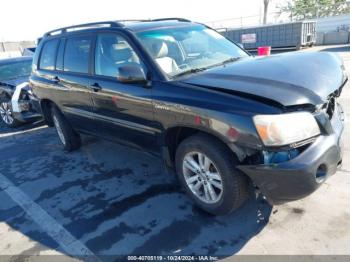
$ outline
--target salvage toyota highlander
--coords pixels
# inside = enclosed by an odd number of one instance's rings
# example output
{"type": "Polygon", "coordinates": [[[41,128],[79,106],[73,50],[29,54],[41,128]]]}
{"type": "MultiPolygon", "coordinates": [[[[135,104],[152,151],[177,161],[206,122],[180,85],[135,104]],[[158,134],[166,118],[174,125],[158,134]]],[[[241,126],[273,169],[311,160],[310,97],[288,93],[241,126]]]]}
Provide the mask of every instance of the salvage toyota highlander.
{"type": "Polygon", "coordinates": [[[199,207],[212,214],[226,214],[238,208],[248,197],[250,188],[256,187],[272,205],[303,198],[313,192],[331,175],[335,173],[342,160],[341,139],[344,122],[344,114],[338,99],[347,80],[343,63],[337,55],[325,52],[298,52],[262,57],[253,57],[238,46],[207,26],[178,18],[153,20],[104,22],[86,24],[58,29],[45,34],[41,40],[35,54],[30,82],[48,125],[55,127],[65,150],[69,151],[77,149],[81,145],[80,134],[90,134],[154,152],[162,156],[168,166],[175,168],[180,182],[188,194],[199,207]]]}

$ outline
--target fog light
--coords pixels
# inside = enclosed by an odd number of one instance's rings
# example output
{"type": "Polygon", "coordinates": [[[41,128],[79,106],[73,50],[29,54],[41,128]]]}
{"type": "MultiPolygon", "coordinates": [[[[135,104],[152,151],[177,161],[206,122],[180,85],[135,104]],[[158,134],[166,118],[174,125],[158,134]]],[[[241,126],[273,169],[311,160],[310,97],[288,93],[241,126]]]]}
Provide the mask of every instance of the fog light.
{"type": "Polygon", "coordinates": [[[321,164],[318,168],[316,172],[316,180],[318,183],[322,183],[324,181],[327,174],[327,166],[325,164],[321,164]]]}

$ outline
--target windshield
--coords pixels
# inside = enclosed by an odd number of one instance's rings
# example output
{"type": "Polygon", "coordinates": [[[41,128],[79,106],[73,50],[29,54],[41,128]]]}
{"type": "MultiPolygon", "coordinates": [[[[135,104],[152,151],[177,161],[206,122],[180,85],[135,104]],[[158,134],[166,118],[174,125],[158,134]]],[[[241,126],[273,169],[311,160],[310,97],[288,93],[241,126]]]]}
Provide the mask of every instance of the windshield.
{"type": "Polygon", "coordinates": [[[0,81],[18,78],[30,75],[32,62],[30,60],[28,61],[24,61],[6,64],[7,65],[0,65],[0,81]]]}
{"type": "Polygon", "coordinates": [[[191,26],[176,28],[167,28],[145,31],[137,33],[137,37],[161,68],[170,78],[188,73],[193,73],[204,70],[211,67],[234,61],[241,58],[249,55],[244,51],[215,31],[200,25],[195,26],[191,26]]]}

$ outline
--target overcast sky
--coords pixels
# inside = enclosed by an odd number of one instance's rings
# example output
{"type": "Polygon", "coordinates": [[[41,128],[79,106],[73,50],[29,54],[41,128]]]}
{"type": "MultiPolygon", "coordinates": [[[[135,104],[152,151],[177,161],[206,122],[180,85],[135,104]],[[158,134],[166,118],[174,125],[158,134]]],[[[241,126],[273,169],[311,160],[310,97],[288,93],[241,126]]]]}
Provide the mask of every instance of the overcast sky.
{"type": "MultiPolygon", "coordinates": [[[[1,0],[0,19],[0,41],[34,40],[42,35],[45,32],[60,27],[89,22],[110,20],[127,19],[142,19],[166,17],[182,17],[201,22],[206,22],[243,16],[259,15],[261,13],[263,0],[54,0],[1,0]]],[[[274,11],[275,3],[282,0],[272,0],[270,11],[274,11]]]]}

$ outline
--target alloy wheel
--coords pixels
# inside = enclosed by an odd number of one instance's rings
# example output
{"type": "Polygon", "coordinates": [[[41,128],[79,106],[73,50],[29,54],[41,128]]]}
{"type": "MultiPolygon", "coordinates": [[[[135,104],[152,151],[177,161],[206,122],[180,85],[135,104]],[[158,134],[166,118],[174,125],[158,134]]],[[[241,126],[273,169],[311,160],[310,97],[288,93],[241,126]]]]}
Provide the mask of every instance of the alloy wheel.
{"type": "Polygon", "coordinates": [[[183,162],[183,172],[186,183],[194,195],[204,202],[208,204],[213,204],[219,202],[222,197],[223,191],[223,183],[222,178],[219,171],[215,166],[213,162],[209,157],[204,154],[200,152],[190,152],[185,155],[183,162]]]}
{"type": "Polygon", "coordinates": [[[63,131],[59,122],[56,116],[54,114],[53,119],[53,121],[58,135],[63,145],[66,145],[66,141],[64,136],[63,131]]]}
{"type": "Polygon", "coordinates": [[[7,102],[1,102],[0,107],[0,114],[3,121],[8,125],[9,125],[13,124],[14,120],[12,113],[11,107],[9,103],[7,102]]]}

